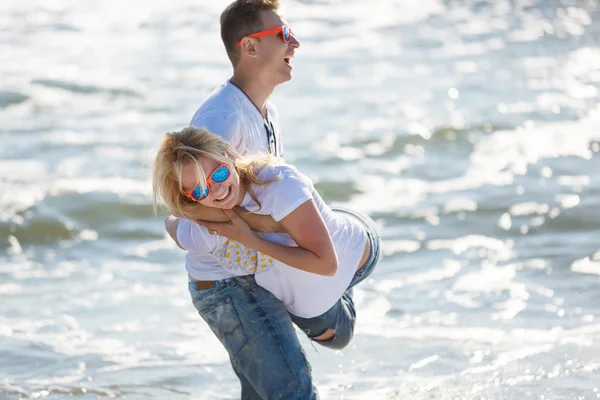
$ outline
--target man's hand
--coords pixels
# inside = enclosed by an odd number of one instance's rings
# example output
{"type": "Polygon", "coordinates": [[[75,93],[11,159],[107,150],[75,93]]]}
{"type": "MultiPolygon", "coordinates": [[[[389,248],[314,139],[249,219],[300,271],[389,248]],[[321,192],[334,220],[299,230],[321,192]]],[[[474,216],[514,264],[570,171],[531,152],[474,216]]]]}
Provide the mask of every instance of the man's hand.
{"type": "MultiPolygon", "coordinates": [[[[173,215],[180,218],[184,218],[198,222],[212,222],[225,223],[230,222],[229,216],[221,209],[203,206],[204,205],[198,204],[191,210],[186,210],[186,215],[182,215],[176,212],[176,210],[172,210],[173,215]]],[[[285,232],[284,228],[270,216],[248,213],[245,209],[237,207],[233,207],[239,217],[241,217],[254,231],[265,232],[285,232]]]]}

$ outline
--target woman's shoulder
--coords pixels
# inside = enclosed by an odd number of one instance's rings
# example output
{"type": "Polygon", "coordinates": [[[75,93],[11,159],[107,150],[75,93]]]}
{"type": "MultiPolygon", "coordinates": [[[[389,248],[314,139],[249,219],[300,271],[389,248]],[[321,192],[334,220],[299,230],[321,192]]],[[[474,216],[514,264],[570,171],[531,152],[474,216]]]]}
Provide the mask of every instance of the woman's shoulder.
{"type": "Polygon", "coordinates": [[[279,221],[287,216],[299,206],[308,200],[314,198],[314,188],[310,180],[302,174],[293,166],[286,164],[270,164],[263,167],[257,177],[263,182],[253,185],[252,189],[256,200],[260,203],[262,212],[270,214],[277,221],[279,221]]]}
{"type": "Polygon", "coordinates": [[[298,190],[307,190],[312,193],[313,185],[310,179],[298,171],[294,166],[283,163],[270,163],[261,167],[260,171],[255,175],[260,183],[251,184],[254,192],[258,197],[261,203],[269,196],[276,193],[296,192],[298,190]]]}
{"type": "Polygon", "coordinates": [[[265,179],[282,178],[298,176],[298,177],[303,176],[294,166],[285,163],[279,160],[273,160],[272,162],[266,165],[262,168],[258,174],[259,179],[265,179]]]}

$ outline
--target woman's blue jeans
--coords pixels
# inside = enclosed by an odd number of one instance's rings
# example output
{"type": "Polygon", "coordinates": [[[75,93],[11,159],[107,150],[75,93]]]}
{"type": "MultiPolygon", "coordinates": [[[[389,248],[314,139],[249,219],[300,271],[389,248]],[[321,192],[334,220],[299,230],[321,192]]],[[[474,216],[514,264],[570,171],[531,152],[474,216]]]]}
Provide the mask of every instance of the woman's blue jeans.
{"type": "Polygon", "coordinates": [[[380,259],[381,255],[381,240],[377,232],[374,221],[366,215],[344,208],[334,208],[335,212],[344,214],[351,218],[355,218],[364,225],[370,242],[370,253],[368,258],[364,265],[356,272],[348,288],[339,301],[331,308],[320,316],[309,318],[303,318],[290,314],[293,322],[314,342],[331,349],[343,349],[349,344],[353,336],[356,317],[356,312],[353,300],[353,287],[367,278],[373,271],[380,259]],[[329,339],[323,340],[314,340],[313,338],[321,335],[331,328],[334,332],[334,336],[329,339]]]}

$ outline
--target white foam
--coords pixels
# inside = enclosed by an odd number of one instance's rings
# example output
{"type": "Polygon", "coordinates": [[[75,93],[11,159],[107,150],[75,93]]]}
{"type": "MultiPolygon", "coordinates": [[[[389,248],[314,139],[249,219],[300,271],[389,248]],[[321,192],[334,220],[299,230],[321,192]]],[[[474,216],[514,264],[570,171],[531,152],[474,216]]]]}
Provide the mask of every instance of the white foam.
{"type": "Polygon", "coordinates": [[[369,6],[377,9],[377,13],[365,14],[364,2],[358,1],[347,1],[342,8],[335,2],[320,4],[311,2],[311,6],[295,1],[285,7],[295,19],[304,19],[319,18],[326,15],[328,21],[345,22],[349,21],[360,22],[361,31],[385,27],[416,23],[438,13],[443,12],[446,8],[442,2],[437,0],[392,0],[374,0],[369,6]]]}
{"type": "Polygon", "coordinates": [[[388,293],[397,288],[408,286],[412,286],[419,285],[430,282],[435,282],[454,277],[461,269],[460,263],[454,260],[444,260],[444,266],[440,268],[434,268],[418,273],[412,273],[406,277],[401,279],[388,279],[377,282],[375,286],[377,290],[383,293],[388,293]]]}
{"type": "Polygon", "coordinates": [[[150,256],[153,252],[160,250],[169,249],[173,249],[178,248],[174,242],[170,237],[167,237],[168,233],[165,233],[165,239],[161,240],[146,242],[137,246],[128,247],[125,251],[125,254],[134,256],[142,258],[146,258],[150,256]]]}
{"type": "Polygon", "coordinates": [[[476,293],[499,292],[505,289],[509,289],[513,285],[513,281],[516,275],[516,271],[514,266],[497,267],[491,266],[482,268],[480,271],[475,272],[471,272],[463,275],[456,280],[452,288],[456,291],[462,291],[476,293]]]}
{"type": "Polygon", "coordinates": [[[425,358],[414,363],[409,367],[409,370],[413,370],[422,368],[430,364],[439,360],[440,360],[440,356],[438,355],[432,355],[432,356],[425,358]]]}
{"type": "Polygon", "coordinates": [[[583,258],[575,261],[571,264],[571,271],[579,273],[596,275],[600,275],[600,261],[593,260],[588,257],[583,258]]]}
{"type": "Polygon", "coordinates": [[[392,255],[396,253],[412,253],[420,249],[421,243],[417,241],[409,240],[384,240],[383,243],[383,253],[386,257],[392,255]]]}
{"type": "Polygon", "coordinates": [[[521,216],[535,214],[544,214],[548,212],[550,208],[548,204],[542,204],[535,202],[526,202],[522,203],[513,204],[509,209],[510,215],[515,216],[521,216]]]}
{"type": "Polygon", "coordinates": [[[491,237],[480,235],[470,235],[453,239],[442,239],[427,241],[426,248],[432,250],[450,249],[455,254],[459,255],[464,253],[471,249],[480,248],[485,249],[489,251],[489,258],[492,254],[496,260],[508,260],[514,255],[512,250],[513,244],[509,241],[505,241],[491,237]]]}
{"type": "Polygon", "coordinates": [[[477,202],[467,197],[453,197],[444,204],[444,213],[448,214],[449,213],[455,213],[463,211],[473,212],[477,210],[477,202]]]}
{"type": "Polygon", "coordinates": [[[9,282],[8,283],[0,284],[0,295],[11,295],[18,294],[24,291],[22,285],[16,284],[18,283],[9,282]]]}
{"type": "Polygon", "coordinates": [[[575,194],[571,195],[562,195],[560,194],[555,196],[555,200],[560,203],[564,209],[572,208],[576,206],[580,203],[580,196],[575,194]]]}
{"type": "Polygon", "coordinates": [[[146,182],[135,179],[131,179],[116,177],[109,177],[105,178],[82,178],[58,179],[52,182],[49,194],[55,196],[61,195],[67,193],[78,193],[82,194],[96,192],[101,192],[114,193],[123,196],[139,194],[150,196],[152,192],[151,186],[146,182]]]}
{"type": "Polygon", "coordinates": [[[505,230],[510,230],[511,226],[512,228],[512,224],[511,215],[508,213],[504,213],[501,217],[498,222],[498,226],[505,230]]]}

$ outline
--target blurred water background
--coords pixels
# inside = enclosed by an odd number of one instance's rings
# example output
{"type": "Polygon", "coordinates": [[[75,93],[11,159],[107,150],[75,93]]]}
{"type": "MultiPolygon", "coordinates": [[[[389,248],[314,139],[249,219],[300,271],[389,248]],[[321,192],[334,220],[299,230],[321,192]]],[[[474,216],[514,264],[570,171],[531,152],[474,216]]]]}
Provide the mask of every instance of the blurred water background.
{"type": "MultiPolygon", "coordinates": [[[[366,211],[380,224],[386,256],[371,279],[356,291],[359,317],[353,345],[341,353],[313,347],[302,337],[322,399],[591,399],[600,397],[600,104],[600,12],[597,0],[283,0],[283,11],[301,41],[292,81],[278,88],[273,98],[279,108],[288,160],[314,179],[327,201],[366,211]]],[[[187,292],[183,253],[164,237],[163,215],[153,216],[149,168],[163,132],[183,128],[204,97],[231,73],[219,36],[218,15],[229,1],[3,0],[0,4],[0,398],[239,399],[239,386],[223,349],[193,308],[187,292]]]]}

